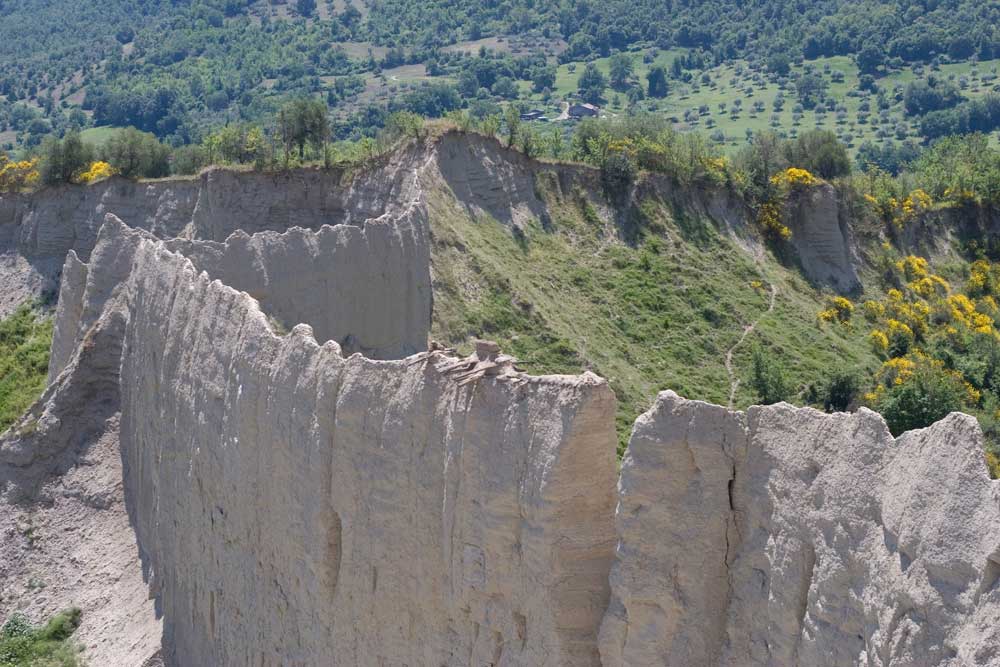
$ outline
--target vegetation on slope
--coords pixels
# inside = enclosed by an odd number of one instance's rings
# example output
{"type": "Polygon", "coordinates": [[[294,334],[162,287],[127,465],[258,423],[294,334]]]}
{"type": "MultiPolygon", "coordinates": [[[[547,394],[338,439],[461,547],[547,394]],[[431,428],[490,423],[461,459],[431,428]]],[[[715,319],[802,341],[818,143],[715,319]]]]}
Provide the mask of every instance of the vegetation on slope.
{"type": "MultiPolygon", "coordinates": [[[[815,310],[822,297],[795,272],[770,259],[759,265],[712,221],[677,203],[650,196],[637,207],[634,240],[626,243],[616,228],[607,229],[590,198],[581,191],[562,196],[543,176],[537,186],[553,214],[548,227],[533,223],[521,234],[491,220],[472,220],[443,196],[431,201],[434,242],[435,315],[433,337],[463,347],[475,336],[496,339],[532,373],[577,373],[587,368],[609,379],[619,399],[618,430],[622,449],[635,418],[647,409],[658,391],[670,388],[689,397],[727,404],[731,385],[724,361],[748,325],[757,321],[756,337],[769,353],[786,366],[794,392],[787,398],[801,402],[809,384],[832,369],[847,365],[859,368],[878,365],[861,332],[815,326],[815,310]],[[768,313],[769,287],[778,290],[774,310],[768,313]]],[[[733,353],[737,377],[749,377],[750,346],[738,346],[733,353]]],[[[750,384],[740,383],[735,397],[738,408],[756,402],[750,384]]]]}
{"type": "Polygon", "coordinates": [[[43,317],[29,305],[23,305],[0,323],[0,432],[10,426],[41,394],[45,387],[52,336],[52,318],[43,317]]]}
{"type": "MultiPolygon", "coordinates": [[[[872,345],[872,336],[891,338],[905,319],[889,301],[905,284],[904,301],[926,287],[898,276],[910,225],[946,211],[974,218],[1000,203],[1000,155],[982,135],[949,138],[928,149],[897,176],[874,167],[858,175],[834,133],[810,130],[789,141],[763,132],[730,158],[696,135],[679,133],[661,118],[652,115],[583,121],[567,143],[558,133],[540,135],[513,115],[479,121],[465,111],[450,114],[448,122],[427,124],[412,112],[396,112],[379,135],[354,142],[326,143],[321,112],[316,104],[292,104],[284,112],[284,145],[268,146],[253,126],[234,125],[213,136],[206,154],[264,169],[286,168],[320,158],[327,166],[358,167],[408,141],[433,141],[436,134],[457,128],[495,138],[532,156],[577,160],[596,167],[588,191],[562,192],[560,185],[543,175],[535,185],[551,216],[516,230],[493,221],[474,221],[447,196],[432,201],[435,242],[435,338],[462,346],[477,336],[497,339],[533,373],[593,371],[609,378],[620,399],[619,432],[623,443],[634,419],[661,389],[672,388],[687,395],[737,407],[781,400],[833,410],[853,409],[863,402],[885,413],[894,432],[927,425],[954,408],[978,415],[993,449],[1000,438],[992,367],[977,361],[983,345],[930,345],[915,322],[907,322],[913,340],[905,350],[894,344],[872,345]],[[852,319],[854,302],[809,285],[798,272],[783,215],[786,199],[822,185],[833,182],[870,254],[881,244],[878,266],[866,270],[865,298],[891,315],[871,318],[878,335],[852,319]],[[754,257],[695,202],[714,193],[737,202],[735,215],[765,247],[754,257]],[[918,371],[900,375],[892,364],[913,364],[918,371]]],[[[85,182],[106,177],[114,164],[90,161],[95,154],[73,135],[50,146],[40,165],[41,179],[85,182]]],[[[109,143],[119,149],[101,154],[139,164],[159,146],[153,137],[134,133],[109,143]]],[[[972,261],[994,258],[997,243],[981,234],[960,254],[951,284],[962,285],[972,261]]],[[[992,292],[959,294],[972,300],[964,317],[989,317],[991,341],[1000,315],[991,305],[992,292]]],[[[923,327],[949,321],[925,304],[923,327]]],[[[12,189],[29,179],[20,166],[10,166],[12,189]]],[[[916,280],[939,280],[929,273],[916,280]]]]}
{"type": "Polygon", "coordinates": [[[0,667],[83,667],[84,663],[80,655],[80,650],[70,638],[80,625],[82,614],[81,609],[71,608],[58,614],[42,626],[33,626],[24,615],[15,612],[0,629],[0,667]]]}

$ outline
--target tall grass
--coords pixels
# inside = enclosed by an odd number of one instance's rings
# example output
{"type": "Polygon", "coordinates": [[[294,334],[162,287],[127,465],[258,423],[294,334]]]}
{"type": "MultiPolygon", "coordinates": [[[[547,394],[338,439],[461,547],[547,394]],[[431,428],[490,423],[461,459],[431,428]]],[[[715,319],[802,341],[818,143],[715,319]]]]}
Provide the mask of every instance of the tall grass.
{"type": "Polygon", "coordinates": [[[41,316],[28,304],[21,306],[11,315],[0,321],[0,431],[5,430],[40,396],[45,387],[53,327],[51,319],[41,316]]]}

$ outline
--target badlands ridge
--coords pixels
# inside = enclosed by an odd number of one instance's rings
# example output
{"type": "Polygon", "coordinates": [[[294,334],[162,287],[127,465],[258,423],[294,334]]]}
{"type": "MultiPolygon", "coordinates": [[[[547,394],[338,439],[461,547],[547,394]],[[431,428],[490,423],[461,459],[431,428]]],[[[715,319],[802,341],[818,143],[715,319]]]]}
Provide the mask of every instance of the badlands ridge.
{"type": "MultiPolygon", "coordinates": [[[[0,619],[19,609],[39,619],[73,603],[85,610],[79,636],[91,665],[384,665],[959,666],[1000,664],[1000,530],[1000,483],[988,479],[976,420],[959,414],[895,439],[873,411],[830,415],[782,404],[737,412],[663,392],[637,421],[619,474],[615,454],[615,395],[597,375],[532,377],[489,342],[465,358],[428,341],[433,297],[427,193],[437,190],[512,227],[546,212],[532,190],[537,171],[552,169],[557,181],[594,178],[581,169],[532,163],[479,138],[455,134],[390,156],[380,167],[355,174],[303,171],[280,176],[209,171],[197,180],[138,184],[120,180],[0,201],[0,268],[5,308],[59,286],[48,390],[0,440],[0,619]]],[[[827,201],[796,238],[812,239],[802,265],[812,278],[848,287],[857,281],[850,236],[827,201]]],[[[708,200],[721,219],[737,213],[727,201],[708,200]]]]}

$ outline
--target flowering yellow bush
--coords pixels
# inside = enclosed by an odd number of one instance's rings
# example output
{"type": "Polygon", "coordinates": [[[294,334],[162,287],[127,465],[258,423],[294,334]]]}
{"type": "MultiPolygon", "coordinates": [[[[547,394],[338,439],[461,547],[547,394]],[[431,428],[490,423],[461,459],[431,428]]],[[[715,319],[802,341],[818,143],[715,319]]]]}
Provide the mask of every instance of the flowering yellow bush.
{"type": "Polygon", "coordinates": [[[908,282],[908,288],[923,298],[928,299],[936,295],[944,296],[950,292],[950,286],[946,280],[929,272],[927,260],[922,257],[910,255],[896,262],[896,267],[908,282]]]}
{"type": "Polygon", "coordinates": [[[990,263],[986,260],[978,260],[973,262],[970,268],[970,276],[966,286],[970,292],[986,292],[990,274],[990,263]]]}
{"type": "Polygon", "coordinates": [[[933,199],[927,192],[921,189],[915,189],[907,196],[901,199],[883,192],[880,197],[869,193],[862,196],[874,209],[879,216],[886,222],[901,228],[924,212],[933,207],[933,199]]]}
{"type": "Polygon", "coordinates": [[[893,289],[890,293],[890,298],[886,306],[886,314],[890,321],[898,321],[906,325],[915,337],[922,338],[926,335],[929,325],[930,306],[926,302],[920,301],[908,301],[902,298],[892,299],[892,292],[899,292],[893,289]]]}
{"type": "Polygon", "coordinates": [[[848,299],[841,296],[837,296],[828,300],[828,307],[819,313],[818,317],[821,321],[828,322],[838,322],[849,325],[854,309],[854,304],[848,299]]]}
{"type": "Polygon", "coordinates": [[[904,322],[894,319],[888,319],[886,322],[886,334],[890,343],[894,348],[902,350],[908,350],[915,341],[916,337],[912,328],[904,322]]]}
{"type": "Polygon", "coordinates": [[[974,295],[997,295],[1000,284],[1000,265],[993,264],[987,260],[982,259],[973,262],[970,268],[970,275],[966,285],[968,293],[974,295]]]}
{"type": "Polygon", "coordinates": [[[877,321],[885,315],[885,306],[878,301],[872,300],[868,300],[863,303],[862,307],[867,320],[873,322],[877,321]]]}
{"type": "Polygon", "coordinates": [[[723,173],[728,169],[729,163],[728,159],[724,156],[720,157],[714,158],[707,158],[705,166],[709,169],[723,173]]]}
{"type": "Polygon", "coordinates": [[[869,335],[869,341],[875,353],[881,356],[887,353],[889,341],[885,332],[875,329],[869,335]]]}
{"type": "Polygon", "coordinates": [[[983,334],[994,334],[994,321],[990,316],[977,310],[975,302],[962,294],[948,296],[948,303],[952,320],[961,324],[976,333],[983,334]]]}
{"type": "Polygon", "coordinates": [[[805,169],[791,167],[774,175],[771,179],[771,184],[780,187],[790,187],[795,188],[808,187],[818,183],[818,179],[805,169]]]}
{"type": "MultiPolygon", "coordinates": [[[[1000,341],[997,324],[1000,320],[1000,263],[996,267],[984,259],[971,264],[969,278],[961,291],[952,288],[948,281],[935,274],[925,258],[910,255],[888,263],[892,280],[904,286],[888,290],[885,299],[863,303],[864,316],[875,325],[867,337],[872,350],[885,360],[876,375],[873,389],[863,397],[866,402],[882,413],[894,434],[926,425],[951,411],[980,405],[982,397],[978,383],[985,381],[981,376],[970,374],[968,378],[952,366],[952,360],[990,348],[994,342],[984,336],[1000,341]]],[[[926,206],[927,202],[916,197],[917,207],[926,206]]]]}
{"type": "MultiPolygon", "coordinates": [[[[911,358],[902,357],[888,360],[882,366],[880,370],[880,377],[884,384],[891,384],[900,385],[908,379],[912,377],[916,364],[911,358]]],[[[923,353],[916,352],[913,356],[919,359],[923,360],[923,353]]]]}
{"type": "Polygon", "coordinates": [[[865,394],[864,398],[867,403],[874,404],[878,402],[891,387],[899,387],[912,380],[920,368],[929,369],[941,374],[959,387],[963,394],[964,401],[969,405],[976,405],[981,400],[981,393],[968,383],[960,373],[954,370],[947,369],[942,361],[931,357],[919,351],[915,351],[903,357],[898,357],[890,359],[883,363],[876,375],[876,385],[873,391],[865,394]]]}
{"type": "Polygon", "coordinates": [[[959,294],[948,297],[948,302],[951,308],[952,317],[956,320],[961,321],[975,312],[975,304],[970,298],[963,294],[959,294]]]}
{"type": "Polygon", "coordinates": [[[910,255],[896,262],[897,269],[902,272],[908,282],[928,276],[928,263],[925,258],[917,256],[910,255]]]}
{"type": "Polygon", "coordinates": [[[79,176],[78,180],[80,183],[87,184],[106,179],[110,177],[114,174],[114,170],[108,162],[98,161],[92,163],[89,169],[79,176]]]}
{"type": "Polygon", "coordinates": [[[898,205],[900,209],[896,224],[901,226],[918,216],[921,213],[929,209],[933,206],[933,200],[929,194],[921,189],[916,189],[898,205]]]}
{"type": "Polygon", "coordinates": [[[977,199],[976,194],[972,189],[961,187],[950,187],[945,189],[944,193],[944,198],[950,201],[958,203],[966,203],[973,202],[977,199]]]}
{"type": "Polygon", "coordinates": [[[932,274],[911,282],[907,285],[911,290],[925,299],[929,299],[935,296],[946,296],[951,290],[949,283],[939,276],[932,274]]]}
{"type": "Polygon", "coordinates": [[[781,213],[779,204],[770,202],[763,205],[760,210],[758,221],[764,232],[773,238],[783,240],[787,240],[791,238],[792,234],[791,230],[781,222],[781,213]]]}
{"type": "Polygon", "coordinates": [[[37,159],[13,162],[4,154],[0,152],[0,192],[18,192],[33,187],[39,182],[40,178],[37,159]]]}

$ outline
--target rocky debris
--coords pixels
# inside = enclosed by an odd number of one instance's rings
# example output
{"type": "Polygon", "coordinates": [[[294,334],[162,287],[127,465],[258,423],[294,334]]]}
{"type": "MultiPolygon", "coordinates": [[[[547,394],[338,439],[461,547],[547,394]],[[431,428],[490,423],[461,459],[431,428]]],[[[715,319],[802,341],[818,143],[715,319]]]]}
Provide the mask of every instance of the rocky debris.
{"type": "Polygon", "coordinates": [[[616,523],[620,541],[611,575],[612,599],[600,633],[603,665],[852,665],[963,666],[1000,664],[1000,536],[1000,483],[989,480],[982,457],[982,437],[975,419],[957,413],[927,429],[893,439],[880,416],[870,411],[831,415],[784,405],[751,408],[746,414],[684,399],[666,391],[637,422],[622,468],[616,523]]]}
{"type": "Polygon", "coordinates": [[[450,358],[452,351],[442,353],[432,350],[414,357],[411,363],[418,363],[434,355],[437,362],[435,366],[439,373],[450,376],[462,386],[473,383],[485,377],[495,377],[501,380],[526,380],[527,378],[516,365],[516,358],[501,353],[500,347],[495,341],[476,341],[475,352],[467,358],[456,360],[450,358]]]}
{"type": "Polygon", "coordinates": [[[111,309],[90,328],[38,403],[0,438],[0,620],[19,610],[40,622],[73,605],[85,609],[83,623],[73,638],[84,646],[90,665],[139,665],[161,646],[161,625],[147,592],[135,537],[124,505],[122,463],[118,439],[119,373],[125,319],[111,309]]]}

